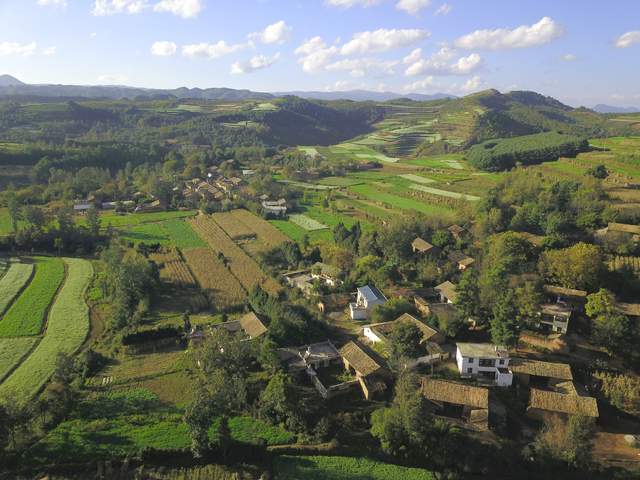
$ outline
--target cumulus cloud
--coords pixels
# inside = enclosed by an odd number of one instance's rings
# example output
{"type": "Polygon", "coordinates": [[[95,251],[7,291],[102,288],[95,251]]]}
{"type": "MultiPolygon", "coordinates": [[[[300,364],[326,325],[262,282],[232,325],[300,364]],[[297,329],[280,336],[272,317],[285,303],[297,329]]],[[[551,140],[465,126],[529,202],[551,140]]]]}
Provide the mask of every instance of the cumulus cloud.
{"type": "Polygon", "coordinates": [[[455,45],[460,48],[469,49],[486,49],[493,50],[534,47],[546,44],[560,37],[563,33],[563,28],[559,24],[549,17],[543,17],[540,21],[532,25],[523,25],[513,29],[502,28],[491,30],[477,30],[461,37],[456,40],[455,45]]]}
{"type": "Polygon", "coordinates": [[[409,55],[403,59],[403,63],[408,65],[404,75],[413,76],[424,74],[435,75],[467,75],[478,69],[482,65],[482,60],[479,54],[475,53],[455,59],[457,52],[449,47],[444,47],[427,58],[422,58],[422,49],[416,49],[409,55]]]}
{"type": "Polygon", "coordinates": [[[255,71],[264,69],[269,67],[278,61],[280,57],[280,53],[276,53],[273,57],[269,57],[262,55],[257,55],[253,57],[247,61],[243,62],[236,62],[232,65],[231,70],[231,74],[241,74],[250,73],[255,71]]]}
{"type": "Polygon", "coordinates": [[[616,41],[615,46],[618,48],[628,48],[636,44],[640,43],[640,30],[638,31],[630,31],[625,33],[619,37],[616,41]]]}
{"type": "Polygon", "coordinates": [[[169,41],[157,41],[152,44],[151,49],[151,53],[156,56],[170,56],[174,55],[177,51],[177,47],[176,43],[169,41]]]}
{"type": "Polygon", "coordinates": [[[45,48],[42,50],[42,54],[46,56],[50,56],[55,55],[57,51],[57,47],[55,46],[52,46],[45,48]]]}
{"type": "Polygon", "coordinates": [[[210,44],[206,43],[190,44],[182,47],[182,55],[193,58],[198,57],[210,58],[213,59],[239,51],[247,46],[244,44],[230,44],[225,41],[219,41],[216,43],[210,44]]]}
{"type": "Polygon", "coordinates": [[[255,32],[249,35],[249,39],[253,41],[258,41],[265,44],[282,44],[288,41],[291,36],[292,27],[288,26],[285,21],[282,20],[270,25],[260,32],[255,32]]]}
{"type": "Polygon", "coordinates": [[[98,81],[102,84],[120,84],[124,83],[127,79],[128,78],[124,75],[120,74],[106,74],[98,77],[98,81]]]}
{"type": "Polygon", "coordinates": [[[331,6],[341,7],[346,8],[350,8],[356,6],[369,7],[380,3],[382,0],[327,0],[326,3],[331,6]]]}
{"type": "Polygon", "coordinates": [[[474,76],[465,82],[460,88],[461,91],[468,93],[478,91],[484,88],[484,83],[479,76],[474,76]]]}
{"type": "Polygon", "coordinates": [[[65,0],[38,0],[37,3],[40,6],[67,7],[67,1],[65,0]]]}
{"type": "Polygon", "coordinates": [[[322,70],[326,65],[330,63],[339,50],[336,46],[328,46],[321,37],[317,36],[306,41],[295,50],[295,54],[299,56],[299,63],[302,64],[303,70],[310,73],[322,70]]]}
{"type": "Polygon", "coordinates": [[[428,76],[422,80],[417,81],[403,86],[402,89],[403,91],[408,93],[421,91],[430,90],[434,88],[440,88],[440,87],[435,80],[433,76],[428,76]]]}
{"type": "Polygon", "coordinates": [[[450,13],[453,7],[448,3],[444,3],[435,11],[434,15],[438,16],[441,15],[446,15],[450,13]]]}
{"type": "Polygon", "coordinates": [[[403,86],[402,89],[404,93],[421,92],[425,93],[430,92],[440,92],[460,95],[464,95],[478,91],[487,87],[484,82],[479,76],[475,76],[462,83],[453,83],[447,84],[438,82],[434,76],[428,76],[423,79],[403,86]]]}
{"type": "Polygon", "coordinates": [[[420,29],[377,29],[379,30],[361,32],[354,34],[351,40],[342,46],[341,53],[343,55],[364,54],[378,52],[386,52],[397,48],[409,46],[418,42],[430,36],[430,32],[420,29]]]}
{"type": "Polygon", "coordinates": [[[8,42],[0,42],[0,56],[28,56],[33,55],[36,51],[38,43],[34,42],[23,44],[16,42],[8,42]]]}
{"type": "Polygon", "coordinates": [[[394,67],[399,63],[395,61],[386,61],[373,58],[362,58],[360,59],[344,59],[330,64],[326,66],[326,70],[331,71],[348,71],[352,77],[362,77],[369,74],[378,75],[394,75],[394,67]]]}
{"type": "Polygon", "coordinates": [[[431,0],[399,0],[396,6],[397,9],[402,10],[412,15],[417,15],[421,10],[430,6],[431,4],[431,0]]]}
{"type": "Polygon", "coordinates": [[[569,53],[566,54],[562,56],[562,58],[564,61],[569,62],[575,61],[577,59],[576,55],[569,53]]]}
{"type": "Polygon", "coordinates": [[[145,9],[149,7],[147,0],[95,0],[94,6],[91,13],[95,16],[105,16],[123,13],[130,14],[136,14],[141,12],[145,9]]]}
{"type": "Polygon", "coordinates": [[[202,10],[203,6],[200,0],[162,0],[154,6],[154,11],[159,12],[168,12],[186,19],[197,17],[202,10]]]}

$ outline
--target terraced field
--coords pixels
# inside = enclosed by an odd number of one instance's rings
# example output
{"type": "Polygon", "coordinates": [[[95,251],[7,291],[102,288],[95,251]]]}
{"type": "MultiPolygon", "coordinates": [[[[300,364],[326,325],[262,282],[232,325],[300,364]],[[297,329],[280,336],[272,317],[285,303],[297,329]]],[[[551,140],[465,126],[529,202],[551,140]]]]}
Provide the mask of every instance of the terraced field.
{"type": "Polygon", "coordinates": [[[33,347],[39,340],[39,337],[21,337],[17,338],[0,338],[0,384],[12,370],[18,366],[22,360],[26,357],[33,347]]]}
{"type": "Polygon", "coordinates": [[[83,259],[65,258],[64,262],[67,267],[67,273],[65,281],[56,298],[55,302],[50,310],[45,335],[33,351],[20,365],[0,386],[0,398],[10,398],[22,402],[26,402],[44,386],[55,370],[55,360],[59,353],[72,354],[78,350],[86,338],[89,331],[89,314],[87,305],[85,301],[85,293],[93,276],[93,269],[90,262],[83,259]]]}
{"type": "Polygon", "coordinates": [[[33,279],[18,298],[13,302],[0,321],[0,337],[7,337],[37,335],[41,333],[45,320],[47,310],[51,304],[64,277],[65,271],[63,262],[59,258],[39,257],[36,260],[36,267],[33,279]]]}
{"type": "Polygon", "coordinates": [[[34,269],[34,265],[30,263],[11,262],[6,272],[0,279],[0,319],[21,291],[28,283],[31,280],[34,269]]]}

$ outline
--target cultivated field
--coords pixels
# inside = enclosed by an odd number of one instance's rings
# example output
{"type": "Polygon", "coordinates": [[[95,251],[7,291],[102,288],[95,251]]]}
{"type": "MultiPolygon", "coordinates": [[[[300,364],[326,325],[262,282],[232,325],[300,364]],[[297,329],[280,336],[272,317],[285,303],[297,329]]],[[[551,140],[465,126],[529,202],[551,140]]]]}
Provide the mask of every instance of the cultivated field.
{"type": "Polygon", "coordinates": [[[265,275],[257,263],[242,250],[211,217],[201,215],[189,221],[197,233],[217,252],[221,253],[225,258],[230,269],[233,274],[247,291],[257,284],[261,285],[266,290],[271,293],[276,293],[280,291],[280,286],[275,280],[265,275]]]}
{"type": "Polygon", "coordinates": [[[48,381],[55,369],[55,360],[59,353],[72,354],[78,350],[87,337],[89,330],[89,312],[84,298],[86,290],[93,276],[93,269],[90,261],[65,257],[64,261],[67,267],[67,273],[65,281],[57,296],[55,303],[50,309],[46,332],[43,338],[30,355],[20,365],[0,386],[0,397],[9,397],[21,402],[27,402],[48,381]]]}
{"type": "Polygon", "coordinates": [[[35,344],[39,341],[39,337],[20,337],[16,338],[0,338],[0,384],[11,371],[20,364],[24,357],[28,354],[35,344]]]}
{"type": "Polygon", "coordinates": [[[64,278],[65,270],[63,262],[59,258],[40,257],[35,259],[36,263],[35,276],[19,297],[14,301],[0,321],[0,337],[27,336],[40,334],[44,324],[47,310],[52,302],[60,285],[64,278]]]}
{"type": "Polygon", "coordinates": [[[231,212],[235,220],[243,224],[254,232],[260,241],[269,246],[272,247],[276,246],[288,240],[288,238],[275,228],[267,221],[244,209],[238,209],[231,212]]]}
{"type": "Polygon", "coordinates": [[[322,230],[328,228],[327,226],[308,216],[303,214],[289,214],[289,220],[299,226],[308,231],[322,230]]]}
{"type": "Polygon", "coordinates": [[[215,253],[208,247],[203,248],[184,250],[183,255],[188,265],[195,276],[200,286],[206,293],[215,307],[222,310],[242,304],[246,296],[246,293],[239,281],[221,261],[217,258],[215,253]]]}
{"type": "Polygon", "coordinates": [[[151,259],[157,263],[160,269],[160,278],[164,281],[180,286],[191,287],[197,285],[187,265],[182,258],[180,252],[173,248],[169,248],[160,253],[152,254],[151,259]]]}
{"type": "Polygon", "coordinates": [[[0,278],[0,319],[11,303],[30,280],[34,270],[33,264],[25,263],[11,262],[8,269],[2,278],[0,278]]]}

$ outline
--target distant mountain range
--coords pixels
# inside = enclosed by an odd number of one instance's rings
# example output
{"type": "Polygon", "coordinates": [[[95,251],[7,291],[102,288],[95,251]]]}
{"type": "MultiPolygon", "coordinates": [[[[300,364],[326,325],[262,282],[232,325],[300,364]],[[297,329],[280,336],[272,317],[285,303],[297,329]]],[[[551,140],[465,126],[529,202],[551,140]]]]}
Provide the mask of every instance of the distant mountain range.
{"type": "Polygon", "coordinates": [[[640,109],[635,107],[621,107],[613,106],[605,104],[599,104],[595,106],[594,105],[593,110],[599,113],[640,113],[640,109]]]}
{"type": "Polygon", "coordinates": [[[72,85],[37,84],[27,84],[10,75],[0,75],[0,96],[66,97],[78,98],[135,99],[150,98],[154,99],[173,98],[181,99],[226,100],[234,101],[247,99],[256,100],[264,100],[286,95],[293,95],[308,99],[330,100],[379,101],[385,101],[401,98],[407,98],[418,101],[426,101],[447,98],[456,98],[451,95],[439,93],[427,95],[413,93],[404,95],[390,92],[377,92],[362,90],[345,91],[339,92],[303,91],[270,93],[226,88],[189,88],[183,87],[175,89],[150,89],[124,86],[98,85],[94,86],[72,85]]]}

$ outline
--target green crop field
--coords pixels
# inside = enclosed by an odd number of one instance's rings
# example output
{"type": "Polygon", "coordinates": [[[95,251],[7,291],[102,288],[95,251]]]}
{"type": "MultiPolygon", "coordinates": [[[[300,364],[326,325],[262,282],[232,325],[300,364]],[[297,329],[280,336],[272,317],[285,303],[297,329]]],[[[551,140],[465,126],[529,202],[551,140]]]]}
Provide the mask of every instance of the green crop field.
{"type": "Polygon", "coordinates": [[[64,277],[64,264],[59,258],[40,257],[35,259],[36,263],[36,269],[32,280],[22,293],[10,307],[0,321],[0,337],[6,337],[36,335],[41,333],[45,320],[47,310],[53,299],[64,277]]]}
{"type": "Polygon", "coordinates": [[[452,210],[444,206],[424,203],[417,200],[383,192],[371,184],[366,185],[358,185],[350,187],[353,192],[368,199],[395,207],[404,210],[413,210],[421,213],[430,214],[450,214],[452,210]]]}
{"type": "Polygon", "coordinates": [[[311,231],[320,230],[328,228],[327,225],[321,223],[314,219],[307,216],[303,214],[289,214],[289,220],[302,228],[307,231],[311,231]]]}
{"type": "Polygon", "coordinates": [[[332,233],[328,230],[308,231],[288,220],[268,220],[273,225],[285,235],[292,240],[300,243],[306,235],[311,243],[328,242],[333,239],[332,233]]]}
{"type": "Polygon", "coordinates": [[[66,258],[67,274],[64,284],[58,294],[55,302],[50,311],[47,329],[42,341],[37,345],[33,352],[0,386],[0,398],[5,397],[15,398],[22,402],[28,401],[48,381],[55,369],[55,359],[59,353],[72,354],[78,350],[86,338],[89,331],[89,317],[88,308],[84,299],[84,295],[93,275],[93,268],[89,261],[81,259],[66,258]]]}
{"type": "Polygon", "coordinates": [[[480,200],[480,197],[460,193],[456,192],[447,191],[421,185],[414,184],[409,187],[410,188],[418,191],[422,191],[426,193],[430,193],[434,195],[442,196],[450,198],[467,200],[472,201],[476,201],[480,200]]]}
{"type": "Polygon", "coordinates": [[[4,379],[22,360],[30,351],[39,339],[36,337],[21,337],[17,338],[0,338],[0,384],[4,379]]]}
{"type": "Polygon", "coordinates": [[[132,225],[121,229],[121,238],[136,244],[143,242],[152,244],[157,243],[161,245],[171,245],[176,246],[182,249],[199,248],[206,246],[200,237],[196,235],[190,225],[182,219],[178,218],[173,218],[168,220],[132,225]]]}
{"type": "Polygon", "coordinates": [[[425,184],[435,183],[437,181],[436,180],[418,175],[414,174],[402,174],[397,176],[407,180],[418,183],[425,184]]]}
{"type": "Polygon", "coordinates": [[[0,319],[14,299],[30,280],[34,269],[33,264],[12,262],[9,266],[9,268],[2,278],[0,278],[0,319]]]}
{"type": "MultiPolygon", "coordinates": [[[[144,223],[158,222],[171,219],[194,216],[197,212],[192,210],[188,211],[180,211],[158,212],[123,214],[119,214],[114,212],[102,213],[100,214],[101,224],[104,229],[109,225],[115,227],[119,227],[137,225],[144,223]]],[[[77,217],[79,224],[86,224],[86,220],[85,217],[77,217]]]]}
{"type": "Polygon", "coordinates": [[[336,456],[279,456],[274,459],[274,480],[329,480],[435,480],[433,474],[426,470],[415,468],[411,468],[389,464],[365,458],[344,457],[336,456]]]}
{"type": "Polygon", "coordinates": [[[198,248],[205,247],[206,245],[204,241],[194,232],[189,223],[180,219],[175,218],[160,223],[162,230],[166,232],[172,244],[181,249],[198,248]]]}

